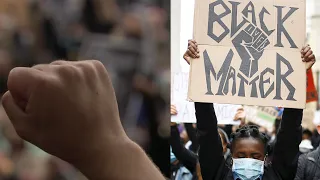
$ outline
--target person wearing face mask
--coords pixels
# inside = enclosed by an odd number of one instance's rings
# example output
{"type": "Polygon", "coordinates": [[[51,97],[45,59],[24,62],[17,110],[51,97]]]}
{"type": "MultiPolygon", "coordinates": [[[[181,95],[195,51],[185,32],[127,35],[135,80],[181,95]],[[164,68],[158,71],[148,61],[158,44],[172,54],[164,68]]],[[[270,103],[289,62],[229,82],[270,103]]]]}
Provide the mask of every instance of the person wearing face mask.
{"type": "Polygon", "coordinates": [[[298,166],[296,176],[294,180],[316,180],[320,179],[320,147],[317,147],[314,151],[300,155],[298,162],[298,166]]]}
{"type": "Polygon", "coordinates": [[[299,150],[301,154],[305,154],[310,152],[314,150],[314,146],[313,148],[311,140],[312,134],[312,132],[310,130],[306,129],[304,131],[303,129],[302,136],[302,140],[299,146],[299,150]]]}
{"type": "MultiPolygon", "coordinates": [[[[296,170],[298,161],[299,145],[301,141],[302,128],[301,126],[303,111],[302,109],[294,109],[286,108],[283,113],[282,120],[277,136],[277,140],[274,146],[273,158],[271,163],[264,163],[268,153],[268,140],[264,134],[260,133],[258,128],[254,126],[243,126],[232,135],[231,149],[232,159],[232,165],[229,166],[224,159],[222,145],[217,128],[217,118],[212,103],[197,103],[196,101],[195,106],[200,147],[199,152],[199,160],[201,169],[201,173],[204,180],[287,180],[291,180],[295,178],[296,170]]],[[[195,60],[200,57],[197,43],[193,40],[189,40],[188,45],[188,49],[184,55],[184,58],[189,64],[191,60],[195,60]]],[[[301,54],[302,61],[306,63],[306,68],[310,69],[315,62],[315,57],[310,47],[307,46],[302,49],[301,54]]]]}

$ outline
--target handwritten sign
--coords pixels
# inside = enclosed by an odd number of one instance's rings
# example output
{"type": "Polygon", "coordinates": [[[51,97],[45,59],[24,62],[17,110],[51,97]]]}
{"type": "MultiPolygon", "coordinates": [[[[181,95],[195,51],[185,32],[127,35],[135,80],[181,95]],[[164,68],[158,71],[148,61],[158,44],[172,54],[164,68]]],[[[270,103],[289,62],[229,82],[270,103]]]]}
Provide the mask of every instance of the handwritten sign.
{"type": "MultiPolygon", "coordinates": [[[[187,98],[188,85],[189,77],[189,73],[181,72],[179,73],[174,73],[172,79],[171,86],[172,104],[176,106],[178,113],[177,115],[171,117],[171,122],[184,123],[196,123],[196,120],[194,103],[188,101],[187,98]]],[[[214,106],[218,122],[218,124],[231,124],[238,125],[240,121],[235,121],[233,120],[236,113],[237,109],[241,107],[242,106],[237,105],[223,104],[214,104],[214,106]]]]}
{"type": "Polygon", "coordinates": [[[305,25],[306,17],[305,13],[306,5],[305,0],[282,0],[272,1],[266,0],[260,1],[238,0],[195,0],[194,29],[194,38],[197,42],[200,53],[200,58],[192,61],[190,72],[190,83],[188,95],[189,99],[195,102],[208,102],[265,106],[275,106],[295,108],[304,108],[306,103],[306,79],[305,66],[301,59],[300,51],[304,44],[305,40],[306,29],[305,25]]]}

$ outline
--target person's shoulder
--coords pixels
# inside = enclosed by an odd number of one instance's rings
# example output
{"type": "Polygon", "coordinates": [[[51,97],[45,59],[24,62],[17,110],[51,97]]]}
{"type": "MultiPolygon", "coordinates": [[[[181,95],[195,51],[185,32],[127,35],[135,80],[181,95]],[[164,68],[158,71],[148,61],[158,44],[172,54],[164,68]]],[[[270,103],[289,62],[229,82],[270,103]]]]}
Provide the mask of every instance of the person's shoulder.
{"type": "Polygon", "coordinates": [[[300,155],[299,159],[300,157],[306,159],[310,157],[313,158],[317,158],[319,156],[320,150],[319,148],[317,148],[312,151],[305,154],[300,155]]]}

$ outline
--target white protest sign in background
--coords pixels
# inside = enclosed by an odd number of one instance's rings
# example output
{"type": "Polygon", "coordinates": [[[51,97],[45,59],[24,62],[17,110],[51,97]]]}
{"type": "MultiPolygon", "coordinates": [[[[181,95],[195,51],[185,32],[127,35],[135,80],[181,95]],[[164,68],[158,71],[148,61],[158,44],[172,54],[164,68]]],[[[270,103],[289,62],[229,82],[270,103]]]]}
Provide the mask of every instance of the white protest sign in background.
{"type": "Polygon", "coordinates": [[[273,130],[274,123],[278,114],[278,112],[275,108],[271,107],[264,107],[248,106],[244,106],[244,110],[246,114],[246,123],[251,122],[255,124],[265,128],[270,132],[274,131],[273,130]]]}
{"type": "MultiPolygon", "coordinates": [[[[176,106],[178,114],[174,116],[171,116],[171,121],[173,122],[182,123],[196,123],[196,120],[194,104],[195,103],[187,101],[188,84],[189,74],[190,73],[184,72],[179,72],[181,73],[177,73],[173,74],[173,77],[171,83],[172,92],[171,90],[172,96],[171,104],[176,106]]],[[[220,104],[214,104],[214,106],[218,122],[218,124],[230,124],[239,125],[240,123],[239,121],[235,121],[233,120],[236,113],[237,109],[241,107],[240,105],[220,104]]]]}

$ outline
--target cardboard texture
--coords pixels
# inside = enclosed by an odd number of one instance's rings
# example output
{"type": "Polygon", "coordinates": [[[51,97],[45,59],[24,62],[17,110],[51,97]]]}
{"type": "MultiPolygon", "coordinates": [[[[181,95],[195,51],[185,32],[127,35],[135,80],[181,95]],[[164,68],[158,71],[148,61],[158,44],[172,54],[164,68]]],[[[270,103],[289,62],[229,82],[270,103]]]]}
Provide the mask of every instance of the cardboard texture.
{"type": "Polygon", "coordinates": [[[191,61],[188,97],[190,101],[199,102],[208,102],[265,106],[271,106],[295,108],[305,108],[306,100],[306,75],[305,66],[301,59],[300,50],[304,46],[306,30],[305,24],[306,18],[305,12],[306,6],[305,0],[250,1],[246,0],[195,0],[194,27],[194,38],[197,42],[200,53],[200,58],[191,61]]]}
{"type": "Polygon", "coordinates": [[[307,94],[306,101],[307,103],[317,101],[318,99],[318,94],[315,86],[314,81],[312,70],[313,69],[311,69],[307,71],[307,94]]]}

